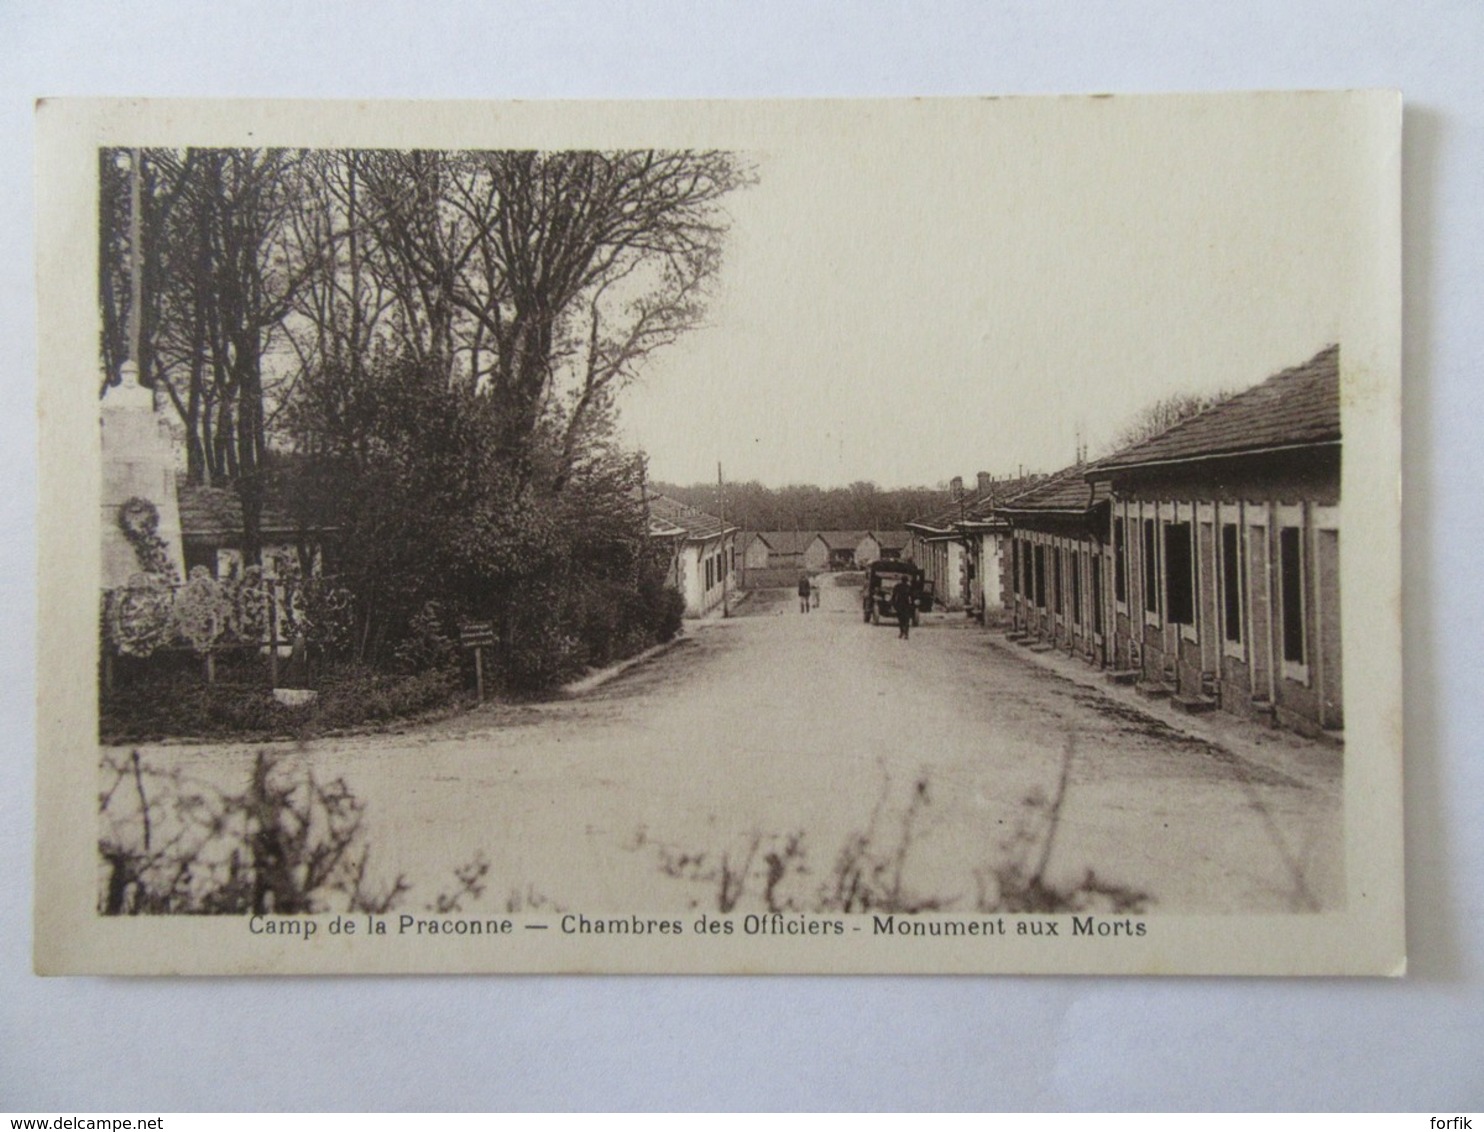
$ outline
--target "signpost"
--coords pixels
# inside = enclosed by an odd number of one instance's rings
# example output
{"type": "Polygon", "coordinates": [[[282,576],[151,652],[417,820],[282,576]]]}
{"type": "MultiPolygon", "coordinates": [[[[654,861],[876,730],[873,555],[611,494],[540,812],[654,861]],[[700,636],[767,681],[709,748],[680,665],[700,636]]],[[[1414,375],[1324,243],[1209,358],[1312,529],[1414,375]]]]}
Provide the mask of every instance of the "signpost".
{"type": "Polygon", "coordinates": [[[474,650],[477,694],[478,698],[482,703],[484,697],[483,648],[495,646],[495,637],[493,623],[488,621],[466,621],[460,625],[460,641],[461,647],[474,650]]]}

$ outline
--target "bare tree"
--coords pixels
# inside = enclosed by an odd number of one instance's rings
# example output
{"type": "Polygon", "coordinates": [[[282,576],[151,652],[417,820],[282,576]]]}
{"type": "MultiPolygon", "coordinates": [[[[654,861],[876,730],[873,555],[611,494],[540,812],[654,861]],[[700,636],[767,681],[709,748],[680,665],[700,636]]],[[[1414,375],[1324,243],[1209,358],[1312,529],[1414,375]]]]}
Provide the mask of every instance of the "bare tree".
{"type": "Polygon", "coordinates": [[[176,206],[182,201],[192,162],[153,150],[99,149],[100,204],[99,213],[99,291],[101,319],[100,353],[103,366],[103,393],[121,381],[123,363],[130,357],[129,324],[133,311],[133,270],[140,272],[140,358],[135,358],[142,381],[152,386],[162,364],[155,348],[167,301],[165,281],[175,276],[190,259],[180,245],[176,206]],[[131,247],[132,216],[131,179],[138,175],[138,248],[131,247]]]}
{"type": "MultiPolygon", "coordinates": [[[[264,361],[305,280],[319,269],[322,246],[288,242],[289,221],[298,215],[300,154],[280,149],[154,149],[140,153],[141,199],[141,380],[164,393],[184,426],[188,474],[194,482],[234,484],[242,506],[245,551],[251,560],[259,556],[268,446],[270,393],[264,361]]],[[[104,190],[101,291],[104,316],[103,351],[107,383],[117,382],[130,284],[126,262],[127,200],[120,202],[117,150],[103,156],[104,190]]]]}
{"type": "Polygon", "coordinates": [[[720,200],[747,179],[735,156],[717,152],[504,152],[372,154],[367,181],[380,212],[382,244],[398,263],[404,283],[413,283],[431,350],[450,360],[463,353],[463,372],[501,407],[503,448],[512,459],[523,461],[543,420],[558,430],[561,454],[553,478],[558,487],[569,474],[583,435],[605,413],[610,395],[633,375],[638,361],[700,322],[707,285],[717,269],[725,223],[720,200]]]}
{"type": "MultiPolygon", "coordinates": [[[[421,369],[439,371],[454,380],[459,316],[453,295],[458,285],[468,286],[469,261],[477,247],[471,230],[477,226],[466,214],[473,207],[460,155],[429,151],[369,151],[335,155],[347,170],[347,185],[357,183],[365,189],[356,202],[361,211],[350,230],[366,233],[363,265],[389,297],[386,330],[398,351],[417,360],[421,369]]],[[[477,350],[468,367],[472,377],[479,377],[477,350]]]]}
{"type": "Polygon", "coordinates": [[[1118,451],[1159,435],[1185,420],[1200,414],[1228,399],[1232,395],[1230,391],[1223,390],[1207,394],[1184,393],[1169,395],[1142,409],[1125,425],[1109,444],[1107,452],[1118,451]]]}

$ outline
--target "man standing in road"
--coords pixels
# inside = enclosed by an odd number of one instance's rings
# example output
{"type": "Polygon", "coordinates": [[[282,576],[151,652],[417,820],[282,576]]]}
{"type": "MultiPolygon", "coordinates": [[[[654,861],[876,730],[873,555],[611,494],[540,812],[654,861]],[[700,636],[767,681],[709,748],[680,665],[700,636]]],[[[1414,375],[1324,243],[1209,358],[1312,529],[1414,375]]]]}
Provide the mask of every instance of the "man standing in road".
{"type": "Polygon", "coordinates": [[[897,618],[899,626],[899,639],[909,639],[909,631],[913,613],[914,602],[911,587],[905,576],[900,578],[891,591],[891,607],[897,618]]]}
{"type": "Polygon", "coordinates": [[[810,607],[811,591],[811,584],[808,575],[805,574],[800,577],[797,590],[800,602],[800,613],[807,613],[810,607]]]}

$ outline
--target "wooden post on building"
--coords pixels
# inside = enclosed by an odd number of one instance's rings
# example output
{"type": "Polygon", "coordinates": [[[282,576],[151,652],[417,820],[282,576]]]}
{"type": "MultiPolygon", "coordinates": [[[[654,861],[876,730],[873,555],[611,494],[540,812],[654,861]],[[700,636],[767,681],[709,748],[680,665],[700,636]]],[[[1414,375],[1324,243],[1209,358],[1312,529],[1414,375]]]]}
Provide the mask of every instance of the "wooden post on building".
{"type": "Polygon", "coordinates": [[[721,531],[720,540],[722,571],[723,605],[723,618],[729,618],[729,582],[730,564],[728,558],[726,539],[726,513],[722,465],[718,461],[718,496],[721,531]]]}

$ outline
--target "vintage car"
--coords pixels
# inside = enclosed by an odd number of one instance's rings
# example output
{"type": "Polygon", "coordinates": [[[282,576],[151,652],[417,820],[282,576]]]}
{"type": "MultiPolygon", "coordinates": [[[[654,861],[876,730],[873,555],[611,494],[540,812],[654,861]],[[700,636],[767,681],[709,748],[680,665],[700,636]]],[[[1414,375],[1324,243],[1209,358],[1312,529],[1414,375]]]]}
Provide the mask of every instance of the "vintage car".
{"type": "Polygon", "coordinates": [[[896,618],[892,605],[892,592],[897,583],[905,578],[913,596],[913,625],[919,624],[921,612],[932,610],[934,595],[933,583],[925,577],[921,568],[911,561],[882,559],[870,563],[866,569],[862,590],[863,622],[879,625],[883,619],[893,623],[896,618]]]}

